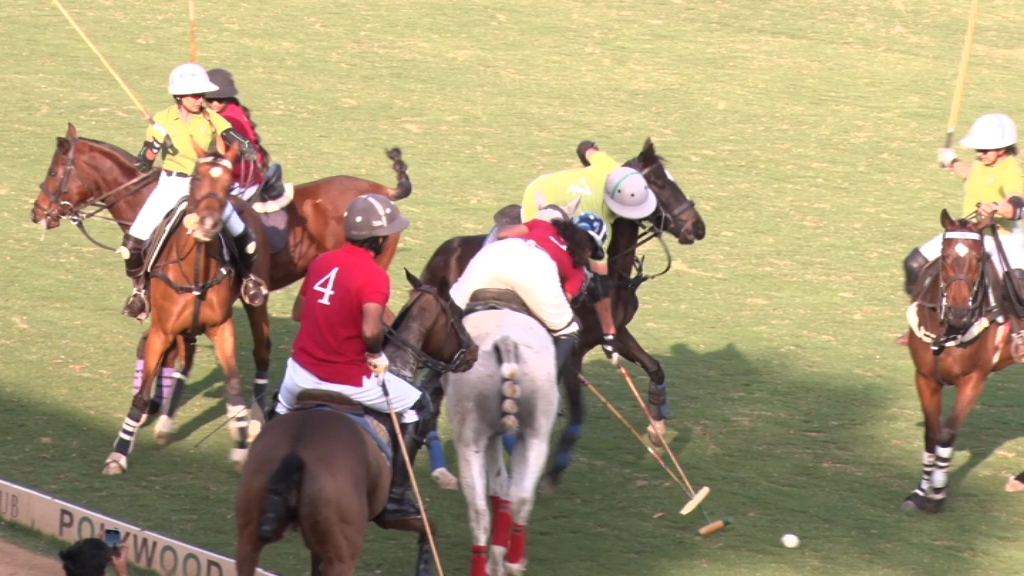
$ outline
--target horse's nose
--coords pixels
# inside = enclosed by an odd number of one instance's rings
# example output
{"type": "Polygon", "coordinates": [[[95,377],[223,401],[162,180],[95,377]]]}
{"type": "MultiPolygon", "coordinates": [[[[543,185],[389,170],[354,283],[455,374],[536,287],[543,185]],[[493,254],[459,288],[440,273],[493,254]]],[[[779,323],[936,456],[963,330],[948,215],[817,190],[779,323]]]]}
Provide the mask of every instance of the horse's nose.
{"type": "Polygon", "coordinates": [[[206,237],[211,237],[219,233],[223,225],[223,221],[219,218],[211,216],[203,216],[200,221],[200,226],[206,233],[206,237]]]}
{"type": "Polygon", "coordinates": [[[702,240],[705,236],[706,232],[705,225],[702,219],[698,219],[693,227],[693,233],[696,240],[702,240]]]}

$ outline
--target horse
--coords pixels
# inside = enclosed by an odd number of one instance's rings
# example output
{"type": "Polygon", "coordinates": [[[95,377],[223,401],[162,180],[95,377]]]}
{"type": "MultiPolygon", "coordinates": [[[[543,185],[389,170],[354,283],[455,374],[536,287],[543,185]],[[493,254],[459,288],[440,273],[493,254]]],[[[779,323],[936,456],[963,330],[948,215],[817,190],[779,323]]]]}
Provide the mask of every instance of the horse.
{"type": "MultiPolygon", "coordinates": [[[[624,164],[641,172],[658,199],[658,207],[650,217],[640,222],[619,217],[612,223],[608,262],[612,309],[621,357],[640,365],[649,376],[648,410],[660,430],[648,426],[648,436],[656,446],[659,431],[664,436],[664,420],[668,417],[665,375],[660,363],[648,354],[629,331],[628,325],[639,308],[637,291],[644,282],[661,274],[646,275],[636,253],[638,247],[656,237],[670,255],[662,236],[665,232],[678,239],[679,244],[688,245],[704,238],[706,231],[704,220],[665,167],[649,137],[645,142],[639,155],[624,164]]],[[[452,285],[484,243],[485,235],[453,237],[442,244],[430,258],[422,274],[423,282],[436,285],[443,276],[452,285]]],[[[560,438],[554,462],[547,474],[547,485],[552,488],[560,482],[562,473],[569,465],[572,450],[581,433],[583,420],[582,384],[576,380],[563,383],[566,388],[569,411],[569,421],[560,438]]],[[[585,299],[572,307],[581,321],[579,350],[573,360],[578,374],[585,354],[602,342],[603,331],[592,300],[585,299]]],[[[435,456],[435,477],[443,486],[454,487],[453,479],[443,465],[443,450],[431,449],[435,456]]],[[[510,218],[512,205],[500,210],[495,220],[502,223],[516,223],[518,219],[510,218]]],[[[438,407],[443,393],[439,386],[425,382],[424,387],[430,390],[438,407]]]]}
{"type": "Polygon", "coordinates": [[[494,308],[486,303],[478,311],[471,300],[463,319],[466,328],[479,347],[477,363],[468,372],[447,374],[444,379],[450,421],[459,464],[459,475],[468,508],[472,538],[471,576],[521,575],[526,565],[526,528],[534,503],[537,489],[548,456],[550,439],[557,415],[559,399],[554,346],[545,326],[520,309],[494,308]],[[519,437],[511,453],[511,473],[506,470],[502,438],[508,432],[519,437]],[[488,492],[492,503],[493,525],[488,510],[488,492]]]}
{"type": "MultiPolygon", "coordinates": [[[[361,552],[366,523],[372,519],[383,528],[417,532],[419,536],[415,575],[426,576],[432,574],[430,548],[424,523],[420,518],[388,520],[377,517],[386,506],[392,470],[378,442],[350,416],[324,405],[349,405],[348,413],[352,413],[351,401],[338,394],[314,390],[310,408],[271,418],[252,446],[250,457],[243,467],[236,498],[237,531],[236,562],[238,576],[253,576],[263,546],[281,539],[290,525],[298,528],[311,555],[312,574],[328,576],[352,575],[361,552]]],[[[427,361],[441,371],[470,369],[476,359],[478,350],[461,323],[459,313],[445,296],[447,287],[439,289],[424,284],[407,272],[414,291],[390,328],[385,353],[391,360],[391,370],[404,377],[413,373],[420,362],[427,361]]],[[[401,457],[396,448],[394,458],[401,457]]]]}
{"type": "MultiPolygon", "coordinates": [[[[114,145],[77,136],[77,129],[69,122],[66,136],[57,138],[55,151],[31,213],[31,221],[52,230],[63,220],[69,220],[94,244],[108,250],[116,251],[95,240],[86,228],[86,222],[92,218],[112,219],[123,231],[127,231],[156,185],[159,171],[143,173],[138,170],[135,157],[114,145]]],[[[335,176],[295,186],[292,201],[282,209],[263,216],[285,241],[283,248],[272,254],[267,279],[270,290],[279,290],[303,277],[310,262],[320,253],[340,247],[344,240],[343,216],[351,199],[366,193],[380,193],[396,201],[411,195],[412,185],[399,148],[387,152],[397,176],[397,187],[389,188],[374,182],[350,176],[335,176]]],[[[258,407],[255,423],[259,422],[265,409],[264,398],[269,376],[270,349],[269,328],[266,319],[255,309],[242,303],[253,331],[253,341],[266,341],[266,346],[252,350],[256,366],[254,393],[258,407]]],[[[385,270],[389,267],[400,239],[397,234],[390,238],[376,260],[385,270]]],[[[164,360],[166,377],[170,379],[177,353],[173,348],[164,360]]],[[[159,426],[155,429],[159,441],[168,441],[173,428],[159,426]]],[[[172,400],[180,397],[185,378],[177,378],[173,385],[172,400]]],[[[146,348],[146,333],[137,347],[137,364],[141,364],[146,348]]],[[[173,417],[173,401],[164,404],[164,414],[173,417]]],[[[188,372],[178,371],[186,378],[188,372]]]]}
{"type": "MultiPolygon", "coordinates": [[[[225,374],[225,390],[230,431],[235,443],[228,458],[237,465],[243,463],[247,455],[249,414],[235,357],[235,327],[232,320],[233,304],[240,294],[241,276],[232,270],[226,242],[220,237],[222,214],[229,199],[233,163],[239,159],[239,147],[235,144],[225,157],[214,155],[199,159],[186,204],[171,214],[186,213],[179,218],[172,217],[166,225],[171,229],[164,239],[164,246],[150,256],[152,273],[151,292],[152,304],[151,323],[146,344],[142,381],[123,424],[113,451],[106,460],[103,471],[107,476],[127,472],[128,456],[134,445],[136,431],[149,404],[151,387],[164,357],[180,336],[185,336],[184,372],[191,370],[197,334],[206,334],[214,344],[215,352],[225,374]],[[202,185],[209,180],[219,181],[221,186],[210,189],[202,185]]],[[[260,247],[266,247],[266,234],[255,212],[241,209],[241,202],[235,202],[241,217],[253,232],[260,247]]],[[[262,249],[252,271],[260,277],[268,277],[269,255],[262,249]]],[[[269,349],[269,330],[254,330],[255,346],[258,350],[269,349]]],[[[265,303],[254,309],[254,315],[268,325],[265,303]]]]}
{"type": "MultiPolygon", "coordinates": [[[[968,219],[955,220],[943,209],[940,218],[944,231],[941,257],[927,265],[917,283],[907,315],[911,330],[909,348],[916,371],[916,385],[924,417],[924,435],[923,472],[917,487],[903,502],[902,509],[935,514],[943,511],[947,496],[949,471],[956,438],[967,416],[979,398],[989,375],[1012,365],[1014,361],[1008,341],[1011,315],[1016,315],[1008,288],[1004,287],[995,264],[985,251],[984,232],[993,223],[990,217],[976,223],[968,219]],[[942,423],[943,387],[947,385],[956,387],[956,401],[952,414],[942,423]]],[[[1024,473],[1007,480],[1006,491],[1024,490],[1024,473]]]]}

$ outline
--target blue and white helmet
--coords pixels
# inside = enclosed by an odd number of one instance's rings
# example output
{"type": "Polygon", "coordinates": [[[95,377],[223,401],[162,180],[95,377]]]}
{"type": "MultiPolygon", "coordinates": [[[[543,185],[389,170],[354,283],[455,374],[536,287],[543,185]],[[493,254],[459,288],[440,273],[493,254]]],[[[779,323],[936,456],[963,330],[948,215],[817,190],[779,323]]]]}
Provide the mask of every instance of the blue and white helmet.
{"type": "Polygon", "coordinates": [[[603,218],[597,214],[592,212],[588,212],[579,215],[573,218],[575,225],[585,231],[595,240],[596,248],[591,256],[595,259],[600,260],[605,257],[604,245],[607,241],[608,237],[608,228],[603,218]]]}

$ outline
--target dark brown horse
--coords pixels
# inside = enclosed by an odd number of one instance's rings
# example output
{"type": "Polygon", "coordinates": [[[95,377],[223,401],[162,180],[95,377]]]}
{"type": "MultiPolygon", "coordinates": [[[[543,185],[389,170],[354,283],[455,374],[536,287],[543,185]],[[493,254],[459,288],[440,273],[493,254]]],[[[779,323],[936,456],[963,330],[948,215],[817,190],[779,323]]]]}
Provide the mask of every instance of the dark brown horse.
{"type": "MultiPolygon", "coordinates": [[[[312,575],[343,576],[355,574],[355,565],[360,556],[366,524],[373,519],[383,528],[417,532],[419,536],[415,575],[426,576],[432,573],[431,554],[424,523],[419,517],[386,522],[378,516],[386,505],[392,470],[376,439],[350,415],[324,404],[352,404],[343,396],[332,402],[318,390],[308,408],[273,418],[253,444],[251,456],[243,468],[236,499],[238,538],[236,550],[237,573],[241,576],[253,575],[264,545],[281,539],[289,526],[296,526],[311,553],[312,575]]],[[[477,348],[467,335],[456,310],[441,292],[408,275],[414,289],[410,300],[396,318],[385,352],[396,375],[410,376],[424,359],[444,370],[468,370],[476,360],[477,348]]],[[[402,457],[395,446],[394,459],[402,457]]]]}
{"type": "MultiPolygon", "coordinates": [[[[705,225],[694,204],[684,193],[665,168],[651,141],[647,139],[639,155],[625,163],[643,174],[658,200],[658,209],[643,222],[617,218],[612,225],[608,264],[613,314],[622,357],[643,367],[650,379],[648,401],[648,411],[663,430],[667,413],[667,400],[664,373],[660,364],[641,347],[627,327],[639,307],[637,289],[652,276],[644,275],[636,254],[637,248],[646,241],[667,233],[677,238],[680,244],[691,244],[705,237],[705,225]]],[[[423,271],[423,282],[435,285],[444,277],[451,285],[458,279],[470,260],[482,246],[485,235],[455,237],[445,242],[435,252],[423,271]]],[[[565,382],[569,404],[569,423],[563,432],[547,477],[550,484],[558,484],[562,471],[569,465],[571,451],[581,432],[583,420],[582,385],[576,382],[565,382]]],[[[573,307],[581,322],[579,350],[574,360],[578,369],[588,351],[601,344],[603,333],[592,301],[585,299],[573,307]]],[[[426,383],[435,400],[435,408],[439,406],[442,393],[439,385],[426,383]]],[[[431,452],[435,470],[439,470],[443,453],[433,446],[431,452]]],[[[509,211],[508,207],[500,212],[507,218],[509,211]]],[[[656,436],[648,429],[653,441],[656,436]]]]}
{"type": "MultiPolygon", "coordinates": [[[[911,328],[909,346],[916,370],[916,385],[925,419],[923,474],[918,486],[904,501],[903,509],[935,513],[943,511],[955,440],[967,416],[978,400],[989,375],[1014,363],[1008,343],[1010,314],[1013,309],[995,264],[986,252],[984,234],[991,221],[954,220],[944,209],[940,215],[944,231],[941,257],[927,266],[917,284],[907,316],[911,328]],[[945,385],[956,387],[956,401],[952,414],[942,423],[943,389],[945,385]]],[[[1023,474],[1009,480],[1006,487],[1009,492],[1022,488],[1023,474]]]]}
{"type": "MultiPolygon", "coordinates": [[[[47,229],[57,227],[62,219],[70,220],[94,243],[106,249],[112,250],[93,239],[85,227],[92,217],[113,220],[126,232],[155,186],[159,172],[140,173],[135,165],[135,157],[114,145],[79,137],[76,128],[69,123],[66,136],[57,138],[56,148],[31,214],[32,221],[44,225],[47,229]]],[[[287,240],[285,248],[272,255],[268,280],[271,291],[283,288],[302,277],[313,258],[323,252],[340,246],[344,240],[343,215],[351,199],[365,193],[380,193],[396,201],[410,195],[412,187],[398,148],[388,151],[398,178],[397,187],[391,188],[363,179],[346,176],[334,176],[295,187],[293,201],[283,209],[287,240]]],[[[256,341],[266,341],[266,347],[253,350],[257,370],[254,382],[254,394],[261,410],[267,385],[270,358],[269,327],[252,306],[244,305],[256,341]]],[[[385,269],[389,266],[397,249],[399,235],[393,235],[376,261],[385,269]]],[[[179,378],[172,398],[179,398],[184,381],[179,378]]],[[[176,355],[173,349],[164,361],[166,366],[173,366],[176,355]]],[[[142,359],[146,345],[144,334],[138,348],[138,359],[142,359]]],[[[174,406],[164,411],[173,418],[174,406]]],[[[263,414],[257,410],[255,423],[263,414]]]]}
{"type": "MultiPolygon", "coordinates": [[[[104,466],[103,474],[120,474],[127,470],[128,456],[134,445],[135,435],[151,399],[151,387],[165,356],[180,335],[185,337],[184,372],[191,370],[196,335],[206,334],[214,344],[215,352],[224,372],[230,433],[236,442],[229,458],[237,464],[244,463],[247,454],[249,417],[235,355],[236,348],[233,303],[239,296],[241,277],[232,270],[225,243],[219,235],[223,210],[230,200],[229,189],[232,178],[232,163],[238,160],[239,149],[234,145],[226,157],[215,156],[200,159],[197,165],[183,218],[168,223],[172,228],[162,249],[153,256],[151,289],[152,309],[141,383],[114,447],[104,466]]],[[[242,209],[238,201],[241,216],[253,232],[260,250],[252,271],[259,277],[268,278],[269,255],[266,249],[266,233],[258,216],[252,211],[242,209]]],[[[256,350],[269,350],[269,329],[257,330],[253,327],[256,350]]],[[[266,302],[250,316],[262,319],[263,325],[268,326],[266,302]]],[[[158,433],[172,425],[162,415],[158,433]]]]}

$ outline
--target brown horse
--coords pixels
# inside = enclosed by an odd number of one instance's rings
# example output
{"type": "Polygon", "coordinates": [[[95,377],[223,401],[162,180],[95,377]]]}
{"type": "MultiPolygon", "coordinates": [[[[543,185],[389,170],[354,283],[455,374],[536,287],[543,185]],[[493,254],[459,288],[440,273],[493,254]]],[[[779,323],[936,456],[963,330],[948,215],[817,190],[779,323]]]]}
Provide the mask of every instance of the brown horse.
{"type": "MultiPolygon", "coordinates": [[[[199,159],[184,214],[179,224],[174,218],[169,224],[172,228],[162,249],[152,256],[152,304],[151,323],[146,346],[141,386],[135,396],[112,453],[107,457],[103,474],[120,474],[127,470],[128,456],[134,445],[135,435],[151,399],[151,386],[164,357],[180,335],[186,338],[184,359],[185,371],[191,369],[196,335],[205,334],[213,341],[216,354],[224,372],[229,428],[235,443],[229,458],[238,465],[244,462],[248,448],[247,432],[249,417],[235,355],[236,347],[232,305],[239,296],[241,277],[231,269],[231,259],[219,234],[221,215],[229,199],[228,191],[232,176],[232,163],[238,159],[239,150],[236,144],[225,157],[216,156],[199,159]],[[220,186],[205,189],[201,184],[211,180],[219,181],[220,186]]],[[[240,209],[240,215],[253,232],[259,247],[266,248],[266,235],[261,222],[254,212],[240,209]]],[[[269,255],[262,249],[252,271],[259,277],[268,277],[269,255]]],[[[257,330],[253,327],[256,350],[269,349],[269,329],[257,330]]],[[[268,326],[266,302],[251,314],[268,326]]]]}
{"type": "MultiPolygon", "coordinates": [[[[943,511],[955,440],[968,414],[979,398],[989,375],[1014,363],[1008,343],[1010,315],[1013,309],[1008,293],[991,258],[986,253],[984,231],[991,223],[990,217],[980,222],[952,219],[944,209],[940,218],[944,231],[941,257],[926,267],[915,289],[907,316],[911,328],[909,347],[916,370],[916,384],[925,421],[923,472],[919,485],[904,501],[903,509],[935,513],[943,511]],[[956,400],[953,412],[942,424],[943,385],[956,386],[956,400]]],[[[1006,487],[1009,492],[1022,488],[1023,474],[1009,480],[1006,487]]]]}
{"type": "MultiPolygon", "coordinates": [[[[93,218],[111,219],[127,232],[155,185],[159,172],[142,173],[135,167],[135,157],[118,147],[98,141],[79,137],[76,128],[69,123],[66,137],[58,137],[55,151],[31,213],[31,220],[50,229],[58,226],[64,218],[75,224],[90,241],[108,250],[114,250],[94,240],[85,227],[87,221],[93,218]]],[[[271,256],[268,280],[271,291],[280,289],[303,277],[310,261],[322,252],[339,247],[344,241],[343,215],[351,199],[366,193],[380,193],[396,201],[409,196],[413,190],[400,150],[396,148],[387,153],[397,174],[397,186],[393,188],[355,177],[337,176],[295,186],[293,201],[282,210],[287,232],[287,246],[271,256]]],[[[254,393],[259,407],[263,410],[269,370],[270,353],[269,330],[266,322],[254,308],[244,305],[254,334],[253,341],[266,341],[266,347],[253,350],[257,370],[254,382],[254,393]],[[265,334],[262,338],[254,332],[265,334]]],[[[397,249],[399,235],[393,235],[376,261],[385,269],[389,266],[397,249]]],[[[185,381],[178,377],[172,398],[179,398],[185,381]]],[[[172,367],[177,353],[172,349],[165,359],[165,366],[172,367]]],[[[138,360],[142,360],[146,344],[144,334],[138,348],[138,360]]],[[[164,412],[173,418],[175,408],[172,401],[164,412]]],[[[257,423],[263,412],[256,411],[257,423]]]]}
{"type": "MultiPolygon", "coordinates": [[[[658,199],[658,209],[643,222],[617,218],[612,225],[609,253],[609,279],[612,286],[611,299],[621,357],[641,365],[650,378],[648,401],[648,411],[657,422],[663,422],[668,413],[665,376],[660,363],[648,354],[636,340],[627,327],[639,307],[637,291],[642,283],[653,277],[643,274],[641,261],[636,258],[637,248],[654,237],[663,242],[661,236],[667,233],[677,238],[680,244],[691,244],[705,237],[705,224],[694,206],[665,168],[651,141],[647,138],[640,154],[624,164],[641,172],[658,199]]],[[[482,246],[485,235],[455,237],[445,242],[435,251],[423,272],[423,282],[435,285],[444,277],[451,285],[458,279],[470,260],[482,246]]],[[[578,381],[564,382],[569,403],[569,423],[563,431],[547,479],[550,485],[558,484],[562,473],[569,464],[571,452],[582,430],[583,417],[582,386],[578,381]]],[[[585,299],[572,307],[581,321],[580,346],[574,361],[578,371],[587,352],[601,344],[603,332],[592,300],[585,299]]],[[[441,477],[446,477],[439,441],[431,447],[433,466],[441,477]]],[[[424,387],[432,392],[437,408],[443,393],[439,385],[426,383],[424,387]]],[[[509,206],[499,212],[503,223],[509,223],[509,206]]],[[[656,436],[648,429],[653,441],[656,436]]]]}
{"type": "MultiPolygon", "coordinates": [[[[329,405],[352,405],[343,395],[332,401],[321,391],[316,391],[309,409],[301,409],[272,419],[252,446],[252,454],[242,470],[236,500],[238,538],[236,550],[237,573],[241,576],[253,575],[264,545],[281,539],[289,526],[296,526],[311,553],[312,575],[341,576],[355,574],[355,565],[360,556],[367,521],[373,520],[383,528],[417,532],[419,536],[415,575],[431,575],[431,554],[424,523],[419,517],[388,521],[378,516],[385,509],[392,472],[384,452],[365,427],[357,424],[358,413],[350,416],[329,405]]],[[[448,288],[434,289],[406,273],[414,288],[411,298],[395,320],[384,352],[392,360],[391,370],[404,377],[412,374],[420,362],[425,360],[443,370],[467,371],[476,360],[477,349],[463,327],[458,313],[444,295],[448,288]]],[[[401,458],[396,446],[393,458],[401,458]]]]}

